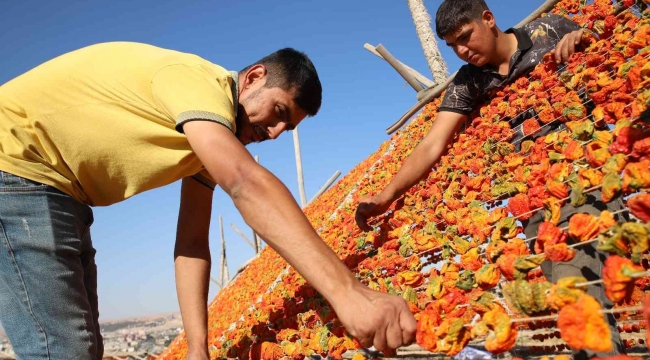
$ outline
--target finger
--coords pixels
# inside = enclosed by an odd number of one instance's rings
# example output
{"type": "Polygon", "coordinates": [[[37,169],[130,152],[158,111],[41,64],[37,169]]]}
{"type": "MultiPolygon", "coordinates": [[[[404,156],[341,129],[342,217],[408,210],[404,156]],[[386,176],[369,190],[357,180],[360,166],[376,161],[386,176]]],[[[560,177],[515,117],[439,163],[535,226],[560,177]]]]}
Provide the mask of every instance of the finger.
{"type": "Polygon", "coordinates": [[[562,45],[562,49],[561,47],[562,53],[562,62],[566,62],[569,57],[569,43],[570,43],[569,39],[566,39],[562,45]]]}
{"type": "Polygon", "coordinates": [[[400,325],[402,333],[402,341],[404,345],[408,345],[412,343],[415,339],[416,332],[417,328],[417,323],[413,315],[410,311],[402,311],[400,314],[400,325]]]}
{"type": "Polygon", "coordinates": [[[571,41],[567,41],[568,53],[568,55],[565,61],[573,54],[575,53],[576,44],[577,44],[575,39],[576,39],[575,33],[574,36],[569,40],[571,41]]]}
{"type": "Polygon", "coordinates": [[[555,51],[555,59],[557,63],[560,63],[561,61],[561,50],[562,46],[566,39],[566,37],[563,37],[557,45],[555,51]]]}
{"type": "Polygon", "coordinates": [[[578,31],[577,34],[575,41],[575,45],[579,45],[582,41],[582,38],[584,34],[585,30],[583,29],[582,29],[578,31]]]}
{"type": "Polygon", "coordinates": [[[387,329],[384,327],[380,328],[375,331],[373,344],[375,348],[379,351],[383,351],[387,348],[386,337],[386,333],[387,329]]]}
{"type": "Polygon", "coordinates": [[[366,204],[360,204],[357,209],[355,216],[355,221],[358,227],[363,231],[368,231],[371,229],[370,228],[367,223],[367,218],[364,213],[365,205],[366,204]]]}
{"type": "Polygon", "coordinates": [[[403,338],[401,324],[400,325],[401,312],[397,312],[395,321],[391,322],[387,330],[387,344],[388,348],[392,349],[396,349],[404,345],[403,338]]]}
{"type": "Polygon", "coordinates": [[[365,348],[371,348],[369,347],[373,346],[373,338],[369,336],[367,336],[362,339],[357,337],[357,339],[361,345],[365,348]]]}

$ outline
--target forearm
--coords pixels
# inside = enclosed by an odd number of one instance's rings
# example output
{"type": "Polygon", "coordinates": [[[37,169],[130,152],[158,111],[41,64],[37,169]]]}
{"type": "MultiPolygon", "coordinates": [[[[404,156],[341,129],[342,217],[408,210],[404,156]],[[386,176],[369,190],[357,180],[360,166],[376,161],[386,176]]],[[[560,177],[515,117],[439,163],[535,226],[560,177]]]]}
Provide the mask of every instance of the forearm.
{"type": "Polygon", "coordinates": [[[439,160],[446,148],[452,141],[461,124],[467,120],[467,116],[452,112],[445,111],[439,113],[429,132],[408,157],[389,185],[383,190],[380,196],[392,202],[402,195],[421,180],[439,160]]]}
{"type": "Polygon", "coordinates": [[[209,285],[209,277],[211,264],[210,259],[209,252],[203,251],[203,255],[186,253],[181,252],[176,254],[175,261],[176,286],[183,324],[187,337],[189,347],[196,349],[207,349],[207,301],[209,285]]]}
{"type": "Polygon", "coordinates": [[[444,150],[443,144],[432,144],[426,139],[419,144],[405,161],[398,172],[387,187],[382,192],[380,196],[384,197],[391,202],[398,198],[415,185],[426,175],[427,175],[432,167],[440,158],[444,150]]]}
{"type": "Polygon", "coordinates": [[[207,353],[207,302],[211,261],[209,245],[209,230],[213,192],[205,186],[190,178],[185,178],[182,183],[181,192],[181,201],[178,220],[177,237],[174,251],[176,284],[178,298],[184,327],[190,350],[199,352],[207,353]]]}
{"type": "Polygon", "coordinates": [[[331,302],[340,294],[359,284],[347,267],[340,261],[336,255],[320,238],[306,218],[286,187],[274,176],[263,168],[259,167],[246,177],[250,180],[230,192],[235,204],[248,224],[313,286],[331,302]]]}

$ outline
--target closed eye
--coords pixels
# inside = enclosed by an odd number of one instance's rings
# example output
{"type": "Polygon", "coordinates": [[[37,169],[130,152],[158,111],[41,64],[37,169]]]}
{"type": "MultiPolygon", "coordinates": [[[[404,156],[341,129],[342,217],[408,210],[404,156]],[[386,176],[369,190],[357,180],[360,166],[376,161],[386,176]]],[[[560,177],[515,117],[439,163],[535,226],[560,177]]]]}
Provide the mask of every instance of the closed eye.
{"type": "Polygon", "coordinates": [[[289,112],[282,107],[284,106],[279,105],[277,106],[278,116],[281,121],[285,122],[287,125],[285,131],[285,132],[290,131],[295,129],[295,125],[291,124],[290,122],[289,115],[288,117],[289,112]]]}

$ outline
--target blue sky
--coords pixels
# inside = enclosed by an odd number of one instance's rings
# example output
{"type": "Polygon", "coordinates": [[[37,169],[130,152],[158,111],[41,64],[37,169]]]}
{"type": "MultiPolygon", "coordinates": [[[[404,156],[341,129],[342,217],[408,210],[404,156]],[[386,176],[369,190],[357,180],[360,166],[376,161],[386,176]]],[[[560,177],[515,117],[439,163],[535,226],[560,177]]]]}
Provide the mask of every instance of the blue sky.
{"type": "MultiPolygon", "coordinates": [[[[272,1],[250,0],[228,1],[207,0],[169,1],[78,0],[54,1],[21,0],[1,3],[0,34],[2,45],[0,60],[0,84],[58,55],[95,43],[113,41],[136,41],[196,54],[232,70],[239,70],[281,47],[293,47],[307,53],[317,67],[323,87],[323,105],[319,114],[300,125],[300,133],[306,192],[309,199],[337,169],[344,174],[378,148],[388,137],[384,130],[415,103],[415,93],[388,64],[363,49],[363,43],[382,44],[397,58],[429,77],[429,71],[406,2],[393,0],[353,1],[272,1]]],[[[100,320],[178,311],[174,282],[173,253],[180,186],[176,183],[140,195],[111,207],[94,208],[95,222],[91,231],[97,253],[100,320]]],[[[210,242],[213,255],[213,276],[218,277],[219,226],[217,217],[220,213],[224,219],[230,274],[253,255],[253,251],[228,225],[233,222],[249,236],[250,231],[226,194],[219,189],[215,192],[210,242]]],[[[298,193],[292,136],[286,134],[276,141],[249,146],[250,153],[260,156],[260,162],[281,179],[298,199],[298,193]]],[[[543,2],[539,0],[513,1],[487,0],[502,29],[513,26],[543,2]]],[[[449,48],[441,44],[442,54],[452,73],[462,65],[449,48]]],[[[441,0],[424,0],[433,18],[441,0]]],[[[211,283],[210,300],[218,290],[211,283]]]]}

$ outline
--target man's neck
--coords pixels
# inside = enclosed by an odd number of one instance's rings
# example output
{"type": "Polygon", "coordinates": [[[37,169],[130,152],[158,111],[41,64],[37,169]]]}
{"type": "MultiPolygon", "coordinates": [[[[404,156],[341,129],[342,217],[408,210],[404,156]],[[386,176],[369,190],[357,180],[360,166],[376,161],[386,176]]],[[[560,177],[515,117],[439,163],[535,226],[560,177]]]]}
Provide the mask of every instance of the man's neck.
{"type": "Polygon", "coordinates": [[[494,58],[489,63],[490,66],[495,68],[500,74],[505,75],[509,74],[510,61],[512,57],[518,49],[518,41],[514,33],[505,33],[498,29],[498,34],[496,44],[496,49],[494,58]]]}

